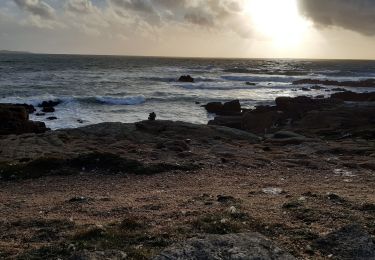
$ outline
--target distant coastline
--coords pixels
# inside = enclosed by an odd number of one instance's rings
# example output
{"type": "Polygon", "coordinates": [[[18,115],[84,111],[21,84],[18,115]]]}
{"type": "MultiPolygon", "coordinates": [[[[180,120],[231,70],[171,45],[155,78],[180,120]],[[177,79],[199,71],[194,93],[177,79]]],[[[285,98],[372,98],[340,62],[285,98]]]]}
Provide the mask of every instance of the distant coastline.
{"type": "Polygon", "coordinates": [[[32,52],[22,51],[18,51],[4,50],[0,50],[0,54],[32,54],[32,52]]]}

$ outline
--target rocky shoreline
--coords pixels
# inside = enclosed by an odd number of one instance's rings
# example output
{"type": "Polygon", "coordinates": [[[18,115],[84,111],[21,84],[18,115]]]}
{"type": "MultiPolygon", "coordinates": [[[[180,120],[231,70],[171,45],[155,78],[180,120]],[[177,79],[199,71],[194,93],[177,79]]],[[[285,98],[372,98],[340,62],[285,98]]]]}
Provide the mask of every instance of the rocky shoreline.
{"type": "MultiPolygon", "coordinates": [[[[0,258],[11,259],[187,259],[194,255],[197,259],[247,259],[251,256],[267,259],[373,259],[375,255],[374,237],[375,233],[375,110],[374,93],[357,94],[350,92],[342,92],[327,98],[314,99],[309,97],[277,98],[274,106],[263,106],[250,110],[243,109],[238,101],[206,104],[205,108],[217,116],[207,125],[197,125],[181,122],[150,120],[132,124],[106,123],[79,128],[50,131],[41,123],[28,121],[28,113],[34,112],[30,106],[0,105],[1,130],[0,175],[0,258]]],[[[45,107],[54,107],[46,102],[45,107]]]]}

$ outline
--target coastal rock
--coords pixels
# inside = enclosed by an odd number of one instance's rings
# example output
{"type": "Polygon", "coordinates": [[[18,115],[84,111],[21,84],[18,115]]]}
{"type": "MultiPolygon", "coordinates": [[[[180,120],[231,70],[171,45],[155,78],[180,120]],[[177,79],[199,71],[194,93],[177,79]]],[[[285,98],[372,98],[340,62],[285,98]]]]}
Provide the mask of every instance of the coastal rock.
{"type": "Polygon", "coordinates": [[[242,118],[242,129],[246,130],[253,133],[260,134],[264,134],[268,132],[272,131],[272,129],[278,129],[278,126],[281,125],[285,118],[285,114],[281,112],[275,111],[259,112],[255,110],[244,114],[242,118]]]}
{"type": "Polygon", "coordinates": [[[287,112],[291,118],[299,118],[303,116],[306,112],[323,108],[327,107],[331,107],[342,103],[342,101],[330,98],[331,99],[314,99],[309,97],[303,96],[293,98],[289,97],[279,97],[275,100],[277,108],[282,111],[287,112]]]}
{"type": "Polygon", "coordinates": [[[223,108],[223,104],[220,102],[211,102],[203,106],[201,107],[204,107],[207,111],[209,113],[219,113],[221,112],[223,108]]]}
{"type": "Polygon", "coordinates": [[[56,100],[56,101],[51,100],[49,101],[43,101],[42,103],[38,104],[38,107],[44,107],[42,108],[49,107],[54,107],[60,104],[61,102],[60,100],[56,100]]]}
{"type": "Polygon", "coordinates": [[[0,135],[14,134],[33,133],[42,133],[48,130],[43,122],[39,122],[29,121],[29,117],[28,112],[24,106],[5,104],[0,104],[0,135]]]}
{"type": "Polygon", "coordinates": [[[366,101],[370,102],[371,101],[375,101],[375,92],[363,93],[357,93],[349,91],[344,91],[346,92],[341,92],[332,94],[331,97],[332,98],[339,99],[345,101],[362,102],[366,102],[366,101]]]}
{"type": "Polygon", "coordinates": [[[251,259],[258,259],[269,260],[273,259],[288,260],[296,259],[294,257],[276,246],[269,240],[263,236],[257,233],[242,233],[238,234],[218,235],[208,235],[191,239],[183,243],[177,244],[170,247],[163,251],[160,255],[155,257],[154,260],[180,259],[180,260],[189,259],[229,260],[232,259],[240,260],[251,259]]]}
{"type": "Polygon", "coordinates": [[[313,244],[313,247],[321,252],[327,256],[332,254],[331,258],[336,259],[375,259],[375,245],[373,240],[369,234],[363,229],[358,225],[351,225],[345,226],[339,230],[333,232],[322,238],[317,239],[313,244]]]}
{"type": "Polygon", "coordinates": [[[294,85],[309,84],[331,86],[353,87],[375,87],[375,79],[370,79],[358,81],[341,81],[329,80],[309,79],[303,79],[292,82],[294,85]]]}
{"type": "Polygon", "coordinates": [[[232,100],[234,101],[225,102],[224,104],[220,102],[211,102],[207,104],[202,106],[203,107],[210,113],[214,113],[218,115],[236,115],[240,114],[242,110],[241,105],[239,100],[232,100]]]}
{"type": "Polygon", "coordinates": [[[242,116],[240,115],[238,116],[217,116],[212,120],[211,120],[207,123],[210,125],[217,125],[224,126],[232,128],[241,129],[242,123],[242,116]]]}
{"type": "Polygon", "coordinates": [[[54,107],[43,107],[42,110],[43,113],[51,113],[55,112],[55,111],[54,107]]]}
{"type": "Polygon", "coordinates": [[[194,83],[192,82],[194,82],[194,78],[193,78],[189,75],[182,75],[184,76],[179,76],[181,77],[177,80],[180,82],[194,83]]]}

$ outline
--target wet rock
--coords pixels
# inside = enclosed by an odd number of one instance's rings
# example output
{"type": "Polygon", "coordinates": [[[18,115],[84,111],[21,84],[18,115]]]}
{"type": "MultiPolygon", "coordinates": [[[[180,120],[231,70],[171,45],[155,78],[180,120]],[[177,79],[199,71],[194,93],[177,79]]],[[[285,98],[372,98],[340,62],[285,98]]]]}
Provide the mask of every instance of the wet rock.
{"type": "Polygon", "coordinates": [[[261,259],[266,260],[277,259],[284,260],[295,259],[294,257],[276,246],[269,240],[263,236],[257,233],[242,233],[238,234],[218,235],[206,235],[198,238],[194,238],[182,243],[174,245],[163,251],[160,255],[155,257],[154,260],[180,259],[181,260],[188,259],[227,260],[234,259],[238,260],[253,259],[261,259]]]}
{"type": "Polygon", "coordinates": [[[38,107],[46,108],[47,107],[54,107],[60,104],[62,102],[59,100],[54,101],[50,100],[51,101],[43,101],[42,103],[38,104],[38,107]]]}
{"type": "Polygon", "coordinates": [[[54,116],[50,116],[52,117],[48,117],[45,119],[52,121],[53,120],[57,120],[58,118],[54,116]]]}
{"type": "Polygon", "coordinates": [[[255,84],[257,83],[247,82],[246,81],[246,85],[253,86],[257,85],[255,84]]]}
{"type": "Polygon", "coordinates": [[[45,113],[37,112],[39,113],[34,114],[37,116],[45,116],[45,113]]]}
{"type": "Polygon", "coordinates": [[[340,259],[344,260],[355,259],[375,259],[375,245],[373,240],[369,234],[359,225],[354,224],[346,226],[337,231],[335,231],[322,238],[317,239],[313,244],[313,247],[318,250],[326,256],[331,255],[331,259],[340,259]]]}
{"type": "Polygon", "coordinates": [[[43,107],[42,110],[43,113],[51,113],[55,112],[55,111],[54,107],[43,107]]]}
{"type": "Polygon", "coordinates": [[[181,76],[178,80],[178,81],[183,82],[192,83],[194,82],[194,78],[193,78],[189,75],[185,75],[181,76]]]}

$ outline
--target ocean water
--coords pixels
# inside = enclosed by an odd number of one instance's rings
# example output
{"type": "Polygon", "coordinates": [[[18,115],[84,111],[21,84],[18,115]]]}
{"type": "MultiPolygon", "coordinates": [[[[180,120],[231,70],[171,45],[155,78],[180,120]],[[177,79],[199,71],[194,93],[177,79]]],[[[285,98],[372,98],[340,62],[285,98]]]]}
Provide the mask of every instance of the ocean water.
{"type": "MultiPolygon", "coordinates": [[[[302,91],[302,85],[296,86],[292,85],[293,81],[306,78],[328,79],[341,81],[375,78],[375,61],[276,60],[244,59],[191,59],[103,56],[53,55],[25,54],[0,54],[0,103],[26,103],[36,105],[45,100],[62,100],[61,104],[56,107],[56,112],[45,116],[30,115],[32,120],[44,121],[51,129],[68,128],[103,122],[134,122],[147,119],[149,112],[155,112],[158,119],[177,120],[204,124],[213,117],[204,110],[200,105],[213,101],[225,101],[239,99],[244,107],[250,108],[260,104],[272,104],[277,96],[294,96],[303,95],[312,96],[323,95],[327,96],[333,93],[322,90],[302,91]],[[176,80],[187,73],[196,79],[195,83],[181,83],[176,80]],[[57,120],[50,121],[45,118],[56,115],[57,120]],[[256,83],[256,86],[247,85],[246,82],[256,83]]],[[[347,88],[346,89],[359,92],[368,91],[375,91],[375,89],[347,88]]]]}

